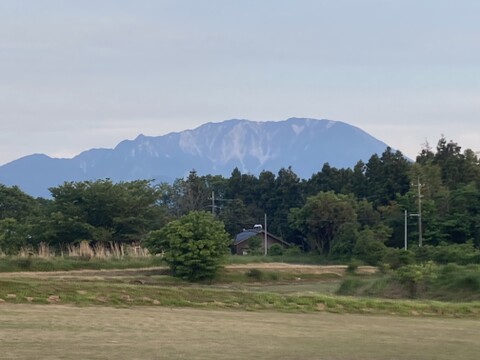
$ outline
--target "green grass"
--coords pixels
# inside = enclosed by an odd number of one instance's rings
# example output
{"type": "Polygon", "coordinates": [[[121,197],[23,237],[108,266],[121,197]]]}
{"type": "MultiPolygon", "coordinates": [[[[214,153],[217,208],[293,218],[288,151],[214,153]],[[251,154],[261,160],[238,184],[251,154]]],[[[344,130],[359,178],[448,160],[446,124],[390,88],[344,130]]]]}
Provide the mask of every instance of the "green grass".
{"type": "Polygon", "coordinates": [[[252,255],[238,256],[240,255],[232,255],[227,258],[227,264],[240,264],[263,263],[276,263],[280,262],[282,263],[297,264],[320,265],[339,264],[339,261],[329,259],[323,256],[318,255],[306,254],[301,254],[297,255],[288,255],[274,256],[252,255]]]}
{"type": "MultiPolygon", "coordinates": [[[[94,258],[78,257],[58,256],[45,258],[34,256],[29,257],[11,256],[2,256],[0,259],[0,273],[5,272],[34,271],[66,271],[86,269],[96,270],[105,269],[116,269],[139,268],[159,266],[166,266],[165,262],[159,257],[148,256],[144,257],[133,257],[125,256],[121,258],[110,258],[106,259],[93,257],[94,258]]],[[[226,264],[279,263],[314,265],[335,265],[340,263],[338,261],[334,261],[318,255],[304,254],[298,255],[266,256],[259,255],[239,256],[232,255],[227,257],[226,264]]]]}
{"type": "Polygon", "coordinates": [[[480,317],[480,302],[454,303],[427,301],[395,300],[348,297],[317,293],[279,292],[271,288],[267,291],[245,287],[237,289],[231,287],[202,284],[189,284],[170,277],[160,275],[146,281],[135,280],[129,277],[115,281],[111,279],[34,278],[0,279],[0,298],[9,303],[34,303],[39,304],[56,303],[83,306],[97,305],[112,306],[154,305],[178,307],[219,308],[239,309],[252,311],[271,310],[283,312],[306,312],[365,313],[407,315],[413,314],[435,316],[480,317]]]}
{"type": "MultiPolygon", "coordinates": [[[[141,268],[159,266],[167,266],[160,257],[130,257],[102,259],[102,258],[93,258],[60,256],[44,258],[34,256],[30,257],[4,256],[0,258],[0,272],[39,271],[66,271],[86,269],[98,270],[101,269],[116,269],[141,268]]],[[[226,264],[238,264],[267,263],[280,262],[294,264],[335,264],[335,262],[329,261],[325,257],[302,254],[304,255],[280,256],[263,256],[259,255],[245,256],[229,256],[226,260],[226,264]]]]}
{"type": "Polygon", "coordinates": [[[80,306],[99,305],[113,306],[156,305],[189,307],[228,308],[248,310],[273,310],[283,312],[325,312],[390,314],[403,315],[415,314],[427,315],[479,317],[480,285],[480,266],[466,266],[450,265],[432,268],[437,275],[429,278],[429,284],[419,284],[416,294],[419,300],[403,300],[410,295],[405,285],[398,280],[395,274],[356,275],[352,274],[315,273],[319,268],[262,266],[254,267],[232,267],[224,270],[214,280],[193,284],[171,277],[167,268],[153,265],[162,264],[160,258],[127,258],[120,260],[82,260],[74,258],[57,258],[53,260],[33,258],[31,263],[25,264],[20,261],[26,259],[2,258],[0,262],[10,261],[10,271],[14,266],[27,267],[31,272],[13,273],[3,273],[0,277],[0,301],[11,303],[30,303],[45,304],[55,302],[80,306]],[[94,269],[86,271],[55,272],[56,268],[64,270],[69,268],[94,269]],[[452,302],[440,302],[435,300],[452,300],[452,302]],[[44,271],[32,272],[40,269],[44,271]]]}
{"type": "Polygon", "coordinates": [[[160,257],[130,257],[103,259],[101,258],[94,258],[88,259],[80,257],[52,257],[48,258],[32,257],[15,257],[0,257],[0,272],[38,271],[42,271],[46,272],[53,271],[65,271],[91,269],[93,270],[106,269],[117,269],[140,268],[159,266],[164,266],[165,264],[160,257]]]}

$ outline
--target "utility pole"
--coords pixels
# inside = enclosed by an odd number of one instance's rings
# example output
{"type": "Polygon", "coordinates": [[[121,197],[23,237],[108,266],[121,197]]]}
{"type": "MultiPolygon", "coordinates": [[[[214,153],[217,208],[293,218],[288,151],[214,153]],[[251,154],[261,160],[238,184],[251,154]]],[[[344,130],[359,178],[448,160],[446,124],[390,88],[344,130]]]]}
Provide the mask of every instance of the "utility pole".
{"type": "Polygon", "coordinates": [[[421,191],[421,187],[420,178],[418,178],[418,213],[412,214],[409,215],[412,216],[418,217],[418,222],[419,242],[419,247],[422,247],[423,242],[422,231],[422,208],[421,197],[422,199],[421,191]]]}
{"type": "Polygon", "coordinates": [[[408,229],[408,215],[407,210],[405,210],[404,215],[404,247],[405,251],[407,251],[408,229]]]}
{"type": "Polygon", "coordinates": [[[267,256],[268,250],[268,246],[267,229],[267,215],[265,212],[265,217],[264,221],[265,221],[264,240],[264,255],[267,256]]]}
{"type": "Polygon", "coordinates": [[[421,199],[422,197],[421,192],[421,188],[420,177],[418,177],[418,212],[419,226],[418,224],[419,230],[419,247],[422,247],[423,238],[422,237],[422,206],[421,199]]]}
{"type": "Polygon", "coordinates": [[[212,208],[211,213],[212,211],[212,216],[215,217],[215,194],[213,190],[212,193],[212,198],[211,196],[212,202],[212,208]]]}
{"type": "Polygon", "coordinates": [[[216,210],[214,209],[218,208],[220,213],[221,209],[221,206],[219,206],[215,205],[215,202],[227,202],[234,201],[234,199],[227,199],[217,198],[215,197],[215,193],[213,190],[210,198],[207,198],[212,201],[211,205],[206,206],[209,207],[211,207],[211,212],[212,216],[216,217],[216,210]]]}

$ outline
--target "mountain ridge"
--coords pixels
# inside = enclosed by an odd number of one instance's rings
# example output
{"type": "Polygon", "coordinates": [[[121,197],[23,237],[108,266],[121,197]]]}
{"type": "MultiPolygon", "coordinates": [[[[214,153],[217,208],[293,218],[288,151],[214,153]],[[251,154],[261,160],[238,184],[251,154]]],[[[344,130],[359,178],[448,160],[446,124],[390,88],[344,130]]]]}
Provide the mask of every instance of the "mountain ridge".
{"type": "Polygon", "coordinates": [[[367,161],[374,153],[381,154],[388,146],[359,128],[343,122],[324,119],[320,120],[308,118],[290,118],[282,121],[252,121],[244,119],[233,119],[220,122],[208,122],[196,128],[157,136],[147,136],[140,133],[134,140],[122,140],[113,149],[97,148],[86,150],[71,158],[53,158],[43,154],[33,154],[15,160],[0,167],[0,183],[19,186],[22,190],[34,196],[49,197],[48,187],[59,185],[65,181],[79,181],[109,178],[115,181],[129,181],[139,179],[151,179],[157,182],[165,181],[170,182],[179,177],[184,177],[193,168],[200,174],[214,174],[229,176],[235,167],[245,173],[257,174],[264,170],[276,172],[281,168],[290,166],[302,178],[308,178],[314,173],[320,171],[324,163],[328,162],[332,166],[339,168],[353,167],[359,160],[367,161]]]}

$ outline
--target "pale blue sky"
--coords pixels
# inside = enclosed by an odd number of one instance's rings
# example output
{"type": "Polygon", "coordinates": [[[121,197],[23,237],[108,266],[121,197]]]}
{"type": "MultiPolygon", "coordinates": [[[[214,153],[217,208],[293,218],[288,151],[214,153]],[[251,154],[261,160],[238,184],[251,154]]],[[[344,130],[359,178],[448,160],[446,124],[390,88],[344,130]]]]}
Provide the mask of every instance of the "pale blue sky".
{"type": "Polygon", "coordinates": [[[206,122],[242,118],[259,121],[303,117],[338,120],[357,126],[414,159],[426,138],[433,147],[442,134],[465,148],[480,150],[480,1],[448,0],[190,0],[0,0],[0,165],[33,152],[68,157],[93,147],[113,147],[121,140],[135,137],[139,134],[158,135],[195,127],[206,122]]]}

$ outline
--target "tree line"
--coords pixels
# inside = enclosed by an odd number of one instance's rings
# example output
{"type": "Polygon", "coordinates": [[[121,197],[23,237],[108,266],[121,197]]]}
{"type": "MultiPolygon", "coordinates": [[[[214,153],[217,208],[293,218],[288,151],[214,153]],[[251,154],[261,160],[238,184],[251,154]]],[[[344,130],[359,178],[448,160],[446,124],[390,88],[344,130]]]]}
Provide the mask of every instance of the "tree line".
{"type": "MultiPolygon", "coordinates": [[[[410,215],[418,213],[421,200],[423,244],[428,246],[449,245],[480,247],[480,164],[476,153],[469,149],[462,151],[459,145],[442,137],[433,150],[427,143],[413,162],[400,152],[387,148],[381,155],[374,155],[365,163],[360,161],[352,168],[337,169],[327,163],[308,179],[300,179],[291,167],[280,169],[277,173],[262,171],[258,176],[242,172],[236,167],[228,178],[217,175],[200,175],[193,169],[187,177],[178,179],[171,183],[156,184],[148,180],[113,183],[110,179],[79,182],[68,182],[50,189],[51,199],[33,198],[16,187],[0,186],[0,248],[3,253],[14,254],[22,247],[35,247],[43,243],[58,249],[82,241],[93,243],[141,243],[150,232],[162,229],[168,224],[193,211],[211,212],[224,226],[231,239],[243,229],[262,222],[266,213],[269,231],[302,251],[342,258],[367,256],[391,248],[402,248],[404,244],[405,211],[410,215]]],[[[408,216],[408,246],[418,246],[418,216],[408,216]]]]}

